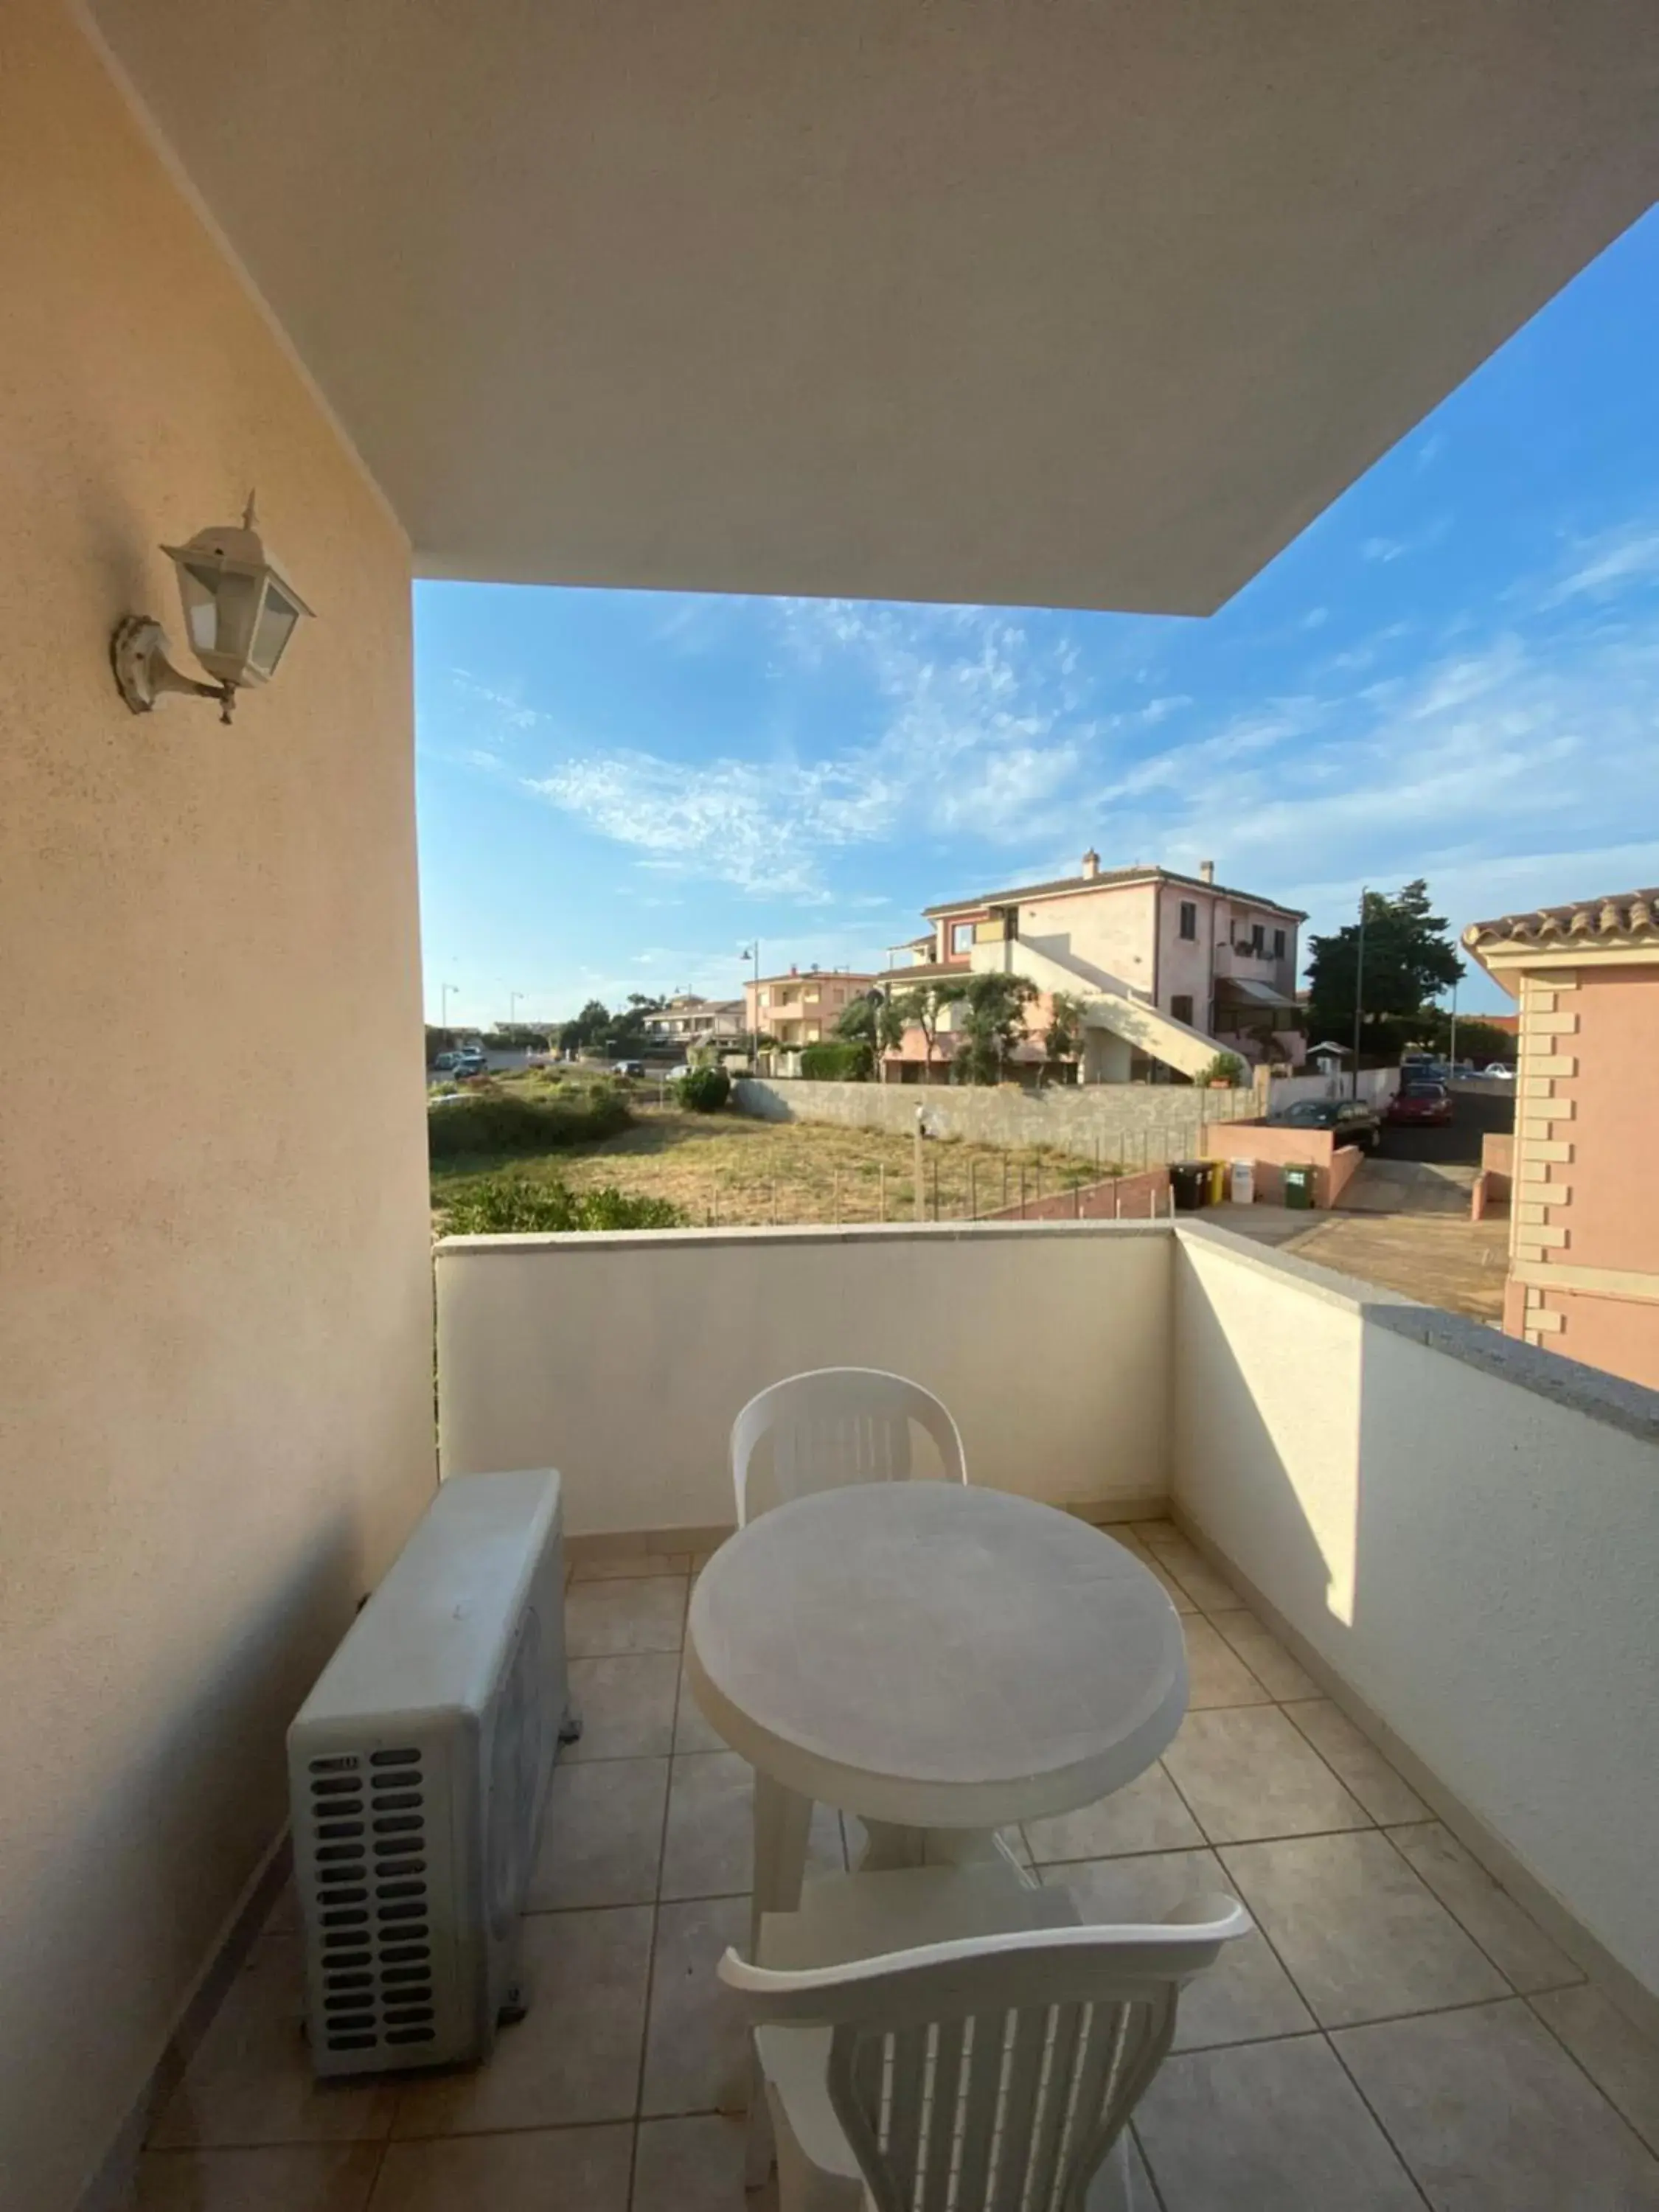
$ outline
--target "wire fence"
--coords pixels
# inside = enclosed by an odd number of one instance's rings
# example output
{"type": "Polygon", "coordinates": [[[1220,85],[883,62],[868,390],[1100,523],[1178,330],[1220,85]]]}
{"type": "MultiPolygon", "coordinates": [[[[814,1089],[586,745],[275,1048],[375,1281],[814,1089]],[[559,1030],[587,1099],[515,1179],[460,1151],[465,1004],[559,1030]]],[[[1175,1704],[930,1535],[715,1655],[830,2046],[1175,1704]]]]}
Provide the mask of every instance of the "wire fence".
{"type": "Polygon", "coordinates": [[[1098,1170],[1084,1161],[1034,1161],[1006,1156],[999,1162],[975,1153],[954,1160],[951,1146],[927,1146],[920,1176],[883,1161],[844,1164],[810,1176],[710,1173],[686,1208],[704,1226],[879,1225],[883,1224],[1154,1218],[1168,1211],[1170,1176],[1162,1164],[1144,1171],[1104,1164],[1098,1170]]]}

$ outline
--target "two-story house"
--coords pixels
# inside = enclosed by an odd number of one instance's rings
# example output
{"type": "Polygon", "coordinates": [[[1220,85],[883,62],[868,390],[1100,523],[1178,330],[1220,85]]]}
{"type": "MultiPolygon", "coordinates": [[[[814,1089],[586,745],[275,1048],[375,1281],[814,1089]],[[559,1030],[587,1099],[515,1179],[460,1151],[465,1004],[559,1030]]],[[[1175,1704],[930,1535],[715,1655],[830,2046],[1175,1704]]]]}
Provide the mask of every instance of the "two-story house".
{"type": "Polygon", "coordinates": [[[915,947],[927,974],[1002,965],[1028,976],[1041,990],[1028,1026],[1044,1028],[1053,993],[1067,990],[1090,1004],[1093,1032],[1083,1071],[1091,1079],[1131,1079],[1174,1070],[1191,1075],[1219,1048],[1236,1052],[1248,1062],[1299,1061],[1304,1048],[1296,993],[1300,912],[1267,897],[1217,884],[1212,862],[1201,862],[1196,876],[1142,865],[1103,871],[1098,854],[1091,848],[1075,876],[945,902],[924,909],[933,931],[931,945],[915,947]]]}
{"type": "Polygon", "coordinates": [[[661,1007],[645,1015],[642,1025],[647,1038],[665,1049],[688,1052],[697,1048],[736,1043],[745,1028],[745,1010],[742,1000],[714,1001],[696,994],[682,994],[668,998],[661,1007]]]}
{"type": "Polygon", "coordinates": [[[744,1030],[773,1038],[783,1048],[791,1050],[832,1037],[845,1007],[879,980],[873,973],[823,969],[815,965],[804,971],[794,965],[785,974],[748,980],[744,986],[744,1030]]]}

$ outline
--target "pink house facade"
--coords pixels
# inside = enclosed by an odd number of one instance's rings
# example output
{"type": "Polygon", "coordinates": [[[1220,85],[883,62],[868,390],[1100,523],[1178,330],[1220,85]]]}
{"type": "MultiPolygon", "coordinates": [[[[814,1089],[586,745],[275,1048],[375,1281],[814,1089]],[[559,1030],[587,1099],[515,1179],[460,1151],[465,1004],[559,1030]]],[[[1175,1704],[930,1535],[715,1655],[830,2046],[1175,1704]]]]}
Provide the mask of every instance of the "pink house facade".
{"type": "MultiPolygon", "coordinates": [[[[1007,945],[1009,967],[1019,972],[1024,946],[1035,969],[1055,961],[1077,969],[1079,994],[1087,995],[1090,978],[1256,1066],[1271,1060],[1299,1066],[1305,1050],[1296,993],[1301,913],[1272,900],[1217,884],[1209,861],[1194,876],[1149,866],[1102,870],[1097,853],[1089,851],[1074,877],[945,902],[924,910],[933,936],[915,945],[916,965],[899,973],[907,984],[969,973],[976,948],[992,942],[1007,945]]],[[[1040,1062],[1053,1009],[1053,988],[1041,988],[1027,1015],[1028,1042],[1016,1058],[1040,1062]]],[[[1166,1072],[1153,1053],[1126,1049],[1114,1064],[1116,1079],[1155,1078],[1166,1072]]],[[[907,1072],[927,1058],[925,1042],[914,1031],[894,1058],[907,1072]]],[[[939,1037],[935,1065],[948,1060],[949,1031],[939,1037]]]]}
{"type": "Polygon", "coordinates": [[[1655,1083],[1659,1075],[1659,888],[1478,922],[1464,933],[1464,944],[1519,1004],[1519,1049],[1510,1238],[1503,1326],[1507,1333],[1650,1387],[1659,1386],[1659,1182],[1651,1165],[1655,1083]]]}

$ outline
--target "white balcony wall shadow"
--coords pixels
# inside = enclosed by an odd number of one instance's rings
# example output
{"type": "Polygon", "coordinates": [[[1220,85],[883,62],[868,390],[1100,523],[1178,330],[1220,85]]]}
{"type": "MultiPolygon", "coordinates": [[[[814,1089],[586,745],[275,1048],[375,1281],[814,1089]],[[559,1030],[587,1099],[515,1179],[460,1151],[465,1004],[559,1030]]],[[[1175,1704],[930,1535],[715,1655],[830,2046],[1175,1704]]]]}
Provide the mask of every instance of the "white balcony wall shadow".
{"type": "Polygon", "coordinates": [[[727,1453],[732,1421],[754,1393],[793,1371],[837,1364],[878,1366],[908,1376],[945,1400],[963,1432],[970,1481],[1122,1518],[1161,1509],[1166,1498],[1172,1241],[1161,1225],[1057,1224],[992,1227],[747,1231],[446,1240],[437,1252],[441,1468],[446,1474],[528,1465],[556,1465],[564,1478],[567,1529],[574,1534],[729,1527],[735,1520],[727,1453]]]}
{"type": "Polygon", "coordinates": [[[1659,1395],[1200,1225],[1177,1233],[1171,1492],[1176,1514],[1325,1665],[1426,1774],[1456,1793],[1468,1842],[1539,1885],[1632,1977],[1636,2006],[1659,1996],[1659,1894],[1651,1871],[1659,1806],[1659,1395]]]}

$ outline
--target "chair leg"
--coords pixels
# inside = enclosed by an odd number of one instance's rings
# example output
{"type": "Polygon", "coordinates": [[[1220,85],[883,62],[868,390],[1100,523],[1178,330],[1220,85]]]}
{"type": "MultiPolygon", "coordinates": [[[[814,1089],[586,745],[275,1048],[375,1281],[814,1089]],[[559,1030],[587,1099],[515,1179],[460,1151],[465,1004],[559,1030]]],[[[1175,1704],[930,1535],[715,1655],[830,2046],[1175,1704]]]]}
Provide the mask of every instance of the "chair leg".
{"type": "Polygon", "coordinates": [[[744,2190],[758,2190],[767,2183],[775,2160],[775,2141],[770,2106],[757,2055],[750,2049],[749,2095],[745,2139],[744,2190]]]}

